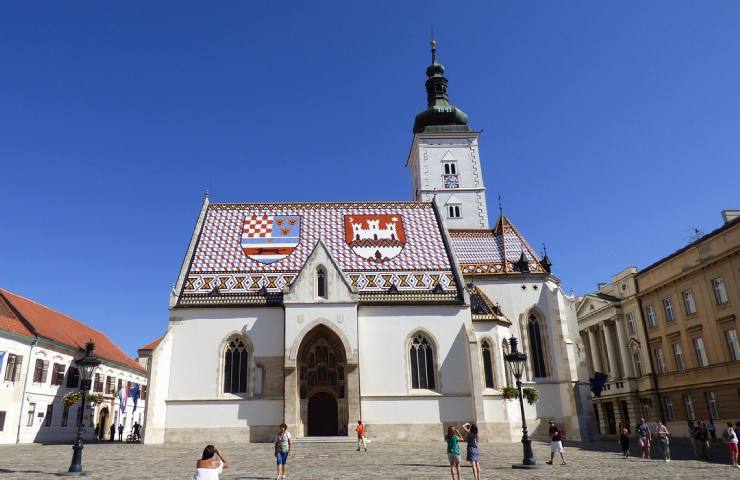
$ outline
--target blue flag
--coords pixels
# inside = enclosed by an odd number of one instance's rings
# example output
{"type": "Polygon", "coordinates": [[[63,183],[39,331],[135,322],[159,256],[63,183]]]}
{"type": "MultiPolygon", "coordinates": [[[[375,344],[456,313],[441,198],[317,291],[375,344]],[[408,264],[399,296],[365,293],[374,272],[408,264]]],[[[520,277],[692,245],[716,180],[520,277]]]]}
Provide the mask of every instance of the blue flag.
{"type": "Polygon", "coordinates": [[[138,399],[140,392],[140,387],[137,383],[130,391],[130,395],[133,401],[133,408],[132,413],[136,411],[138,400],[138,399]]]}

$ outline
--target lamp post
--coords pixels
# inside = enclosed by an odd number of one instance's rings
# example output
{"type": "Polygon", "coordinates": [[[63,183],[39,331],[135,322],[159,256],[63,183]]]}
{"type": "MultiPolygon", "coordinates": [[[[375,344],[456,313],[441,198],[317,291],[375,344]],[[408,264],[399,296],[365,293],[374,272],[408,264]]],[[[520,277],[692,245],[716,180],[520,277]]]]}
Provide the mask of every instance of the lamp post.
{"type": "Polygon", "coordinates": [[[523,436],[521,442],[523,445],[523,460],[521,464],[514,464],[511,468],[520,469],[529,469],[542,468],[542,465],[537,465],[534,457],[525,417],[521,379],[527,357],[525,353],[518,351],[518,342],[516,338],[512,336],[509,340],[510,348],[510,353],[505,356],[505,360],[510,364],[512,372],[516,379],[516,384],[518,391],[522,423],[523,436]]]}
{"type": "Polygon", "coordinates": [[[91,388],[92,376],[95,369],[100,365],[101,361],[93,353],[95,346],[90,340],[86,345],[85,350],[85,354],[82,358],[74,361],[79,371],[81,380],[80,386],[81,394],[81,414],[78,423],[76,440],[73,446],[73,457],[68,472],[70,474],[83,474],[81,462],[83,443],[82,439],[83,431],[84,414],[86,405],[86,394],[91,388]]]}

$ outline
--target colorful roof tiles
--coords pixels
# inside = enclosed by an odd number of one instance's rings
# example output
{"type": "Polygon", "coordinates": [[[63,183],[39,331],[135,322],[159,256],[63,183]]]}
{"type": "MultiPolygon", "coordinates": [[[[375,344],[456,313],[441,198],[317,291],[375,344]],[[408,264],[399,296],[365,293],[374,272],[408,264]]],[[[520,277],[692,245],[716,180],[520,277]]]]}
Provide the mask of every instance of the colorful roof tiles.
{"type": "Polygon", "coordinates": [[[104,334],[64,314],[26,298],[0,288],[0,305],[4,302],[12,307],[13,313],[17,312],[16,318],[23,321],[28,327],[29,336],[36,336],[54,341],[75,349],[83,350],[86,343],[91,339],[95,344],[95,354],[102,358],[143,373],[143,369],[139,364],[129,357],[104,334]]]}
{"type": "Polygon", "coordinates": [[[484,275],[530,273],[546,273],[536,253],[507,217],[502,215],[493,230],[450,230],[451,244],[464,275],[484,275]]]}
{"type": "Polygon", "coordinates": [[[459,294],[443,235],[432,204],[419,202],[379,202],[369,203],[342,203],[212,204],[208,205],[179,299],[179,305],[234,303],[255,303],[280,304],[279,294],[294,281],[319,239],[324,243],[338,266],[364,300],[370,294],[383,295],[383,301],[424,293],[425,301],[432,299],[451,301],[457,299],[459,294]]]}

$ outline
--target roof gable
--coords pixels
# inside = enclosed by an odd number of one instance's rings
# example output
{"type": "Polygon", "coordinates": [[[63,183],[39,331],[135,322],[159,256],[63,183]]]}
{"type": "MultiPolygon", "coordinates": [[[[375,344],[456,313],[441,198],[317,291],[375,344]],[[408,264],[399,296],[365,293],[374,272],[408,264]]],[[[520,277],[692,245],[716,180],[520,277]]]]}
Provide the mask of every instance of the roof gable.
{"type": "Polygon", "coordinates": [[[179,294],[178,305],[231,304],[251,303],[262,304],[280,303],[283,291],[295,281],[320,238],[330,256],[349,283],[360,295],[385,294],[393,285],[402,295],[434,292],[438,300],[451,301],[460,297],[443,235],[432,203],[422,202],[394,202],[372,203],[351,202],[343,203],[210,204],[197,235],[197,242],[179,294]]]}
{"type": "Polygon", "coordinates": [[[508,218],[502,215],[493,230],[450,230],[452,247],[459,262],[464,275],[518,274],[523,273],[546,273],[537,254],[508,218]],[[522,255],[526,263],[527,272],[521,267],[520,262],[522,255]]]}
{"type": "Polygon", "coordinates": [[[95,354],[102,358],[139,371],[143,371],[142,367],[127,355],[104,334],[64,314],[26,298],[0,288],[0,294],[31,328],[35,336],[41,337],[67,346],[73,349],[84,350],[85,344],[91,339],[95,344],[95,354]]]}

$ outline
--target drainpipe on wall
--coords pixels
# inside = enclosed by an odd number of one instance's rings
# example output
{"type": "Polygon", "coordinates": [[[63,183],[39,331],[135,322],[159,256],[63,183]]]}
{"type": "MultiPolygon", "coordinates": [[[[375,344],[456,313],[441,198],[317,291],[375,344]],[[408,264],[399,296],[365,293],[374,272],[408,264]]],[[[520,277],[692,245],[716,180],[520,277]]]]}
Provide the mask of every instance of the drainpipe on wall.
{"type": "MultiPolygon", "coordinates": [[[[648,358],[651,370],[651,376],[653,387],[656,393],[661,422],[665,422],[665,417],[662,399],[659,390],[659,385],[652,354],[651,354],[650,349],[649,336],[646,322],[643,316],[644,311],[641,299],[639,295],[639,283],[635,277],[635,291],[640,312],[640,317],[643,328],[647,350],[648,358]]],[[[649,422],[649,418],[645,420],[649,422]]]]}
{"type": "Polygon", "coordinates": [[[16,444],[20,443],[19,442],[21,425],[23,413],[23,406],[25,402],[25,398],[30,369],[31,362],[32,360],[34,347],[38,346],[39,339],[37,336],[32,342],[28,357],[28,361],[24,380],[18,418],[17,431],[16,444]]]}

